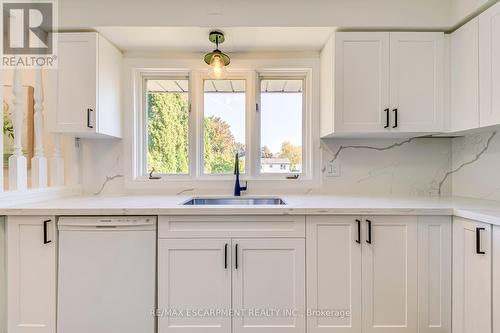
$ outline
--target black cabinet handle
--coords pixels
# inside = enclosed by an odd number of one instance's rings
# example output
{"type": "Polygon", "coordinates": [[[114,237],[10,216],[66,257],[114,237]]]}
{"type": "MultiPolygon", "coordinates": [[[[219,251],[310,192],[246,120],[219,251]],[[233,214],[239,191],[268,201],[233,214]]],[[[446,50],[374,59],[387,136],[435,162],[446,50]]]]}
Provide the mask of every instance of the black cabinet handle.
{"type": "Polygon", "coordinates": [[[357,219],[355,220],[357,223],[357,236],[356,243],[360,244],[361,240],[361,221],[357,219]]]}
{"type": "Polygon", "coordinates": [[[368,237],[366,241],[369,244],[373,243],[372,242],[372,235],[371,224],[371,220],[368,220],[367,218],[366,223],[367,221],[368,231],[368,237]]]}
{"type": "Polygon", "coordinates": [[[398,126],[398,110],[396,107],[394,110],[393,108],[394,116],[394,124],[392,128],[397,128],[398,126]]]}
{"type": "Polygon", "coordinates": [[[226,242],[224,249],[224,268],[227,269],[228,263],[227,259],[229,258],[227,257],[228,251],[228,245],[226,242]]]}
{"type": "Polygon", "coordinates": [[[238,269],[238,244],[236,244],[235,247],[235,269],[238,269]]]}
{"type": "Polygon", "coordinates": [[[52,220],[47,220],[43,222],[43,244],[48,244],[52,242],[51,240],[48,240],[48,223],[52,222],[50,221],[52,220]]]}
{"type": "Polygon", "coordinates": [[[476,229],[476,253],[479,254],[485,254],[485,252],[483,251],[481,251],[481,231],[486,229],[478,226],[476,229]]]}
{"type": "Polygon", "coordinates": [[[383,111],[386,113],[386,126],[385,124],[384,128],[389,128],[390,119],[389,110],[388,108],[383,111]]]}
{"type": "Polygon", "coordinates": [[[93,128],[93,125],[91,123],[91,112],[93,112],[93,109],[89,108],[87,108],[87,127],[89,128],[93,128]]]}

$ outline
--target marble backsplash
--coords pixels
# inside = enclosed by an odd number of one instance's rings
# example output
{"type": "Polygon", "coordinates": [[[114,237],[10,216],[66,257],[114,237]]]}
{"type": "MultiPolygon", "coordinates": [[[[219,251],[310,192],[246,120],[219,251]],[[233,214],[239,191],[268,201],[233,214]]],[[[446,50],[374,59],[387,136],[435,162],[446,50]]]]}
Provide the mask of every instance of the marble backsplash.
{"type": "Polygon", "coordinates": [[[415,196],[434,196],[451,194],[451,180],[447,174],[451,167],[452,162],[451,147],[451,138],[411,138],[396,140],[345,140],[333,139],[322,141],[323,163],[322,173],[323,175],[322,192],[331,194],[392,195],[415,196]],[[328,173],[328,163],[337,162],[340,169],[340,177],[331,177],[328,173]]]}
{"type": "MultiPolygon", "coordinates": [[[[392,140],[382,139],[375,140],[357,139],[333,139],[323,140],[321,144],[321,162],[320,167],[321,187],[313,189],[304,189],[304,193],[323,194],[375,195],[382,196],[394,195],[411,196],[446,196],[453,195],[495,200],[500,200],[500,134],[493,130],[455,138],[416,138],[392,140]],[[328,165],[333,161],[340,170],[339,176],[331,176],[328,172],[328,165]]],[[[122,141],[106,140],[82,140],[81,148],[82,162],[81,176],[86,194],[113,195],[133,192],[124,188],[124,168],[123,145],[122,141]]],[[[166,187],[165,193],[172,194],[166,187]]]]}
{"type": "Polygon", "coordinates": [[[452,178],[453,185],[452,190],[453,195],[493,200],[500,200],[500,134],[497,129],[480,133],[468,135],[464,137],[454,138],[452,141],[452,166],[455,171],[452,178]]]}
{"type": "MultiPolygon", "coordinates": [[[[452,165],[452,144],[450,138],[413,138],[392,140],[381,139],[377,140],[329,139],[321,142],[321,162],[317,171],[321,174],[321,187],[312,189],[304,189],[303,193],[326,194],[373,195],[434,196],[451,194],[451,176],[450,172],[452,165]],[[333,160],[338,164],[341,174],[337,177],[329,177],[327,170],[328,163],[333,160]]],[[[82,181],[86,194],[112,195],[135,192],[124,189],[124,163],[122,141],[104,140],[82,140],[81,148],[82,160],[82,181]]],[[[172,194],[166,187],[165,193],[172,194]]]]}

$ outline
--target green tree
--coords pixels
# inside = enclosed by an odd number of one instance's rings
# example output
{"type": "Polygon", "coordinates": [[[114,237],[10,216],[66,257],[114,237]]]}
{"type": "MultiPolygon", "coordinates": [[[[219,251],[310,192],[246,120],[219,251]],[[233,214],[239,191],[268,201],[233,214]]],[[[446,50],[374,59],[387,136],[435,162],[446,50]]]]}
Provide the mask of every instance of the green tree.
{"type": "Polygon", "coordinates": [[[176,93],[159,93],[156,92],[148,94],[148,165],[150,170],[154,168],[156,172],[165,173],[188,173],[188,112],[188,103],[186,94],[176,93]]]}
{"type": "MultiPolygon", "coordinates": [[[[244,153],[244,145],[236,141],[232,132],[229,124],[225,121],[218,117],[212,116],[204,118],[204,169],[205,173],[229,173],[233,172],[235,155],[238,152],[242,157],[244,153]]],[[[244,165],[240,165],[240,171],[244,171],[244,165]]]]}
{"type": "Polygon", "coordinates": [[[301,146],[295,146],[289,141],[284,141],[281,146],[281,150],[279,154],[280,159],[281,158],[288,158],[291,164],[291,170],[294,171],[298,171],[299,166],[301,166],[302,162],[302,150],[301,146]]]}
{"type": "MultiPolygon", "coordinates": [[[[160,173],[188,173],[189,169],[188,150],[188,124],[189,116],[187,95],[179,93],[163,93],[153,92],[148,94],[148,171],[154,170],[160,173]]],[[[234,159],[237,151],[243,158],[245,149],[244,145],[236,141],[229,124],[220,117],[204,117],[204,167],[205,173],[232,173],[234,169],[234,159]]],[[[244,164],[240,158],[240,171],[244,172],[244,164]]]]}

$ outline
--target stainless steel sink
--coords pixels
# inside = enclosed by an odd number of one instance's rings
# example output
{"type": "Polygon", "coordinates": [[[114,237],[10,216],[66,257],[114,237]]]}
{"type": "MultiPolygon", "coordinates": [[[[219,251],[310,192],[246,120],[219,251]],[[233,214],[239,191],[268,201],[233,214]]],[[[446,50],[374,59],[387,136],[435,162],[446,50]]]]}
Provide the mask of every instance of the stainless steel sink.
{"type": "Polygon", "coordinates": [[[191,205],[195,206],[202,205],[264,205],[287,205],[281,198],[246,198],[240,198],[232,197],[230,198],[194,198],[187,201],[182,205],[191,205]]]}

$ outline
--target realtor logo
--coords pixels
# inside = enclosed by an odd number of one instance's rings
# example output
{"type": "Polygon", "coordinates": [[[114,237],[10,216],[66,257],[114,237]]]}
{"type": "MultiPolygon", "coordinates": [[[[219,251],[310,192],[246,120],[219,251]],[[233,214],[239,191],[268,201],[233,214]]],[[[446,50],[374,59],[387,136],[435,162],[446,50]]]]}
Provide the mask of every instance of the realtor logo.
{"type": "Polygon", "coordinates": [[[2,66],[7,67],[54,67],[54,63],[56,58],[54,50],[55,43],[54,38],[54,5],[53,1],[45,1],[27,2],[13,0],[2,2],[3,36],[3,43],[2,66]]]}

